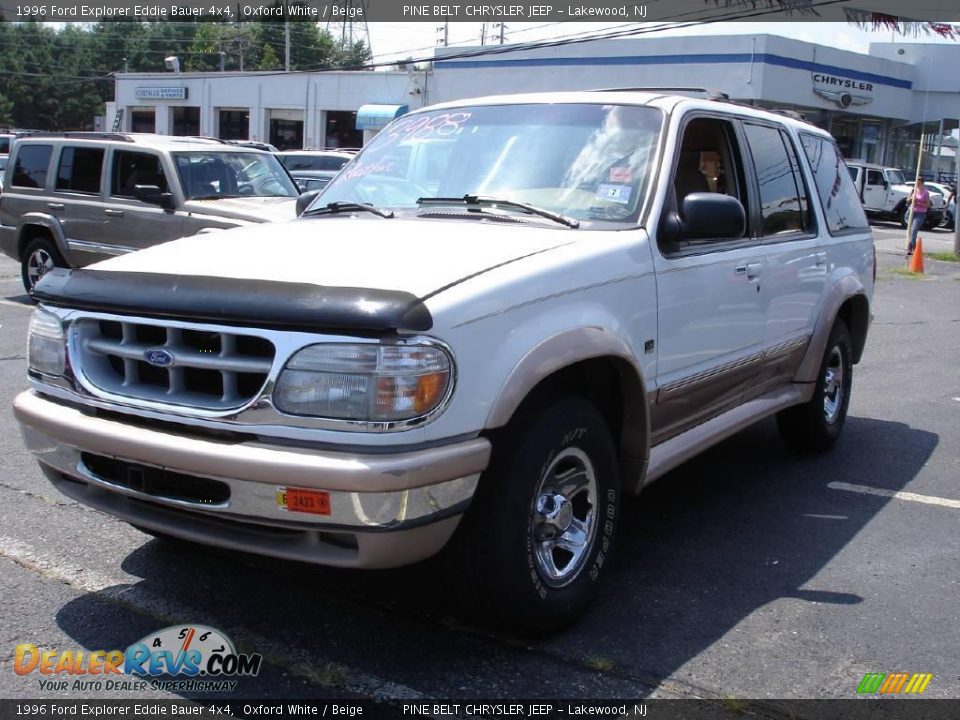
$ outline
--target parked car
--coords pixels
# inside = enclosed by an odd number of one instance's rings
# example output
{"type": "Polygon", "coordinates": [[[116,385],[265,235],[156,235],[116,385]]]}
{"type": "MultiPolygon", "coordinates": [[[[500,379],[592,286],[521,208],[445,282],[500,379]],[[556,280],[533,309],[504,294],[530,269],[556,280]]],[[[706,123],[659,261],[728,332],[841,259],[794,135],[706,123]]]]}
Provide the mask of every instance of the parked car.
{"type": "Polygon", "coordinates": [[[939,225],[944,228],[953,229],[954,225],[954,215],[956,207],[956,201],[948,202],[952,195],[953,191],[950,186],[942,183],[930,181],[932,182],[925,182],[926,187],[932,192],[936,192],[944,198],[944,211],[939,225]]]}
{"type": "Polygon", "coordinates": [[[323,171],[335,174],[348,162],[355,156],[354,152],[335,150],[318,151],[304,150],[278,152],[278,157],[287,169],[292,173],[300,171],[323,171]]]}
{"type": "Polygon", "coordinates": [[[252,140],[227,140],[222,142],[224,142],[241,147],[259,150],[275,154],[279,152],[277,147],[269,143],[252,140]]]}
{"type": "Polygon", "coordinates": [[[12,133],[0,133],[0,154],[5,155],[9,154],[13,144],[17,137],[17,135],[12,133]]]}
{"type": "Polygon", "coordinates": [[[9,155],[0,155],[0,192],[4,191],[3,190],[3,179],[4,173],[8,159],[9,155]]]}
{"type": "MultiPolygon", "coordinates": [[[[897,221],[906,229],[910,208],[906,201],[913,188],[913,183],[908,184],[900,169],[865,163],[855,160],[846,160],[848,168],[868,216],[880,219],[897,221]]],[[[937,193],[930,193],[931,204],[926,217],[924,228],[936,227],[941,222],[945,205],[944,198],[937,193]]]]}
{"type": "Polygon", "coordinates": [[[301,192],[306,192],[323,189],[332,179],[336,175],[336,171],[301,170],[291,171],[291,176],[297,184],[301,192]]]}
{"type": "Polygon", "coordinates": [[[178,238],[216,229],[295,218],[297,187],[274,155],[205,139],[139,134],[99,133],[47,133],[18,139],[6,171],[3,196],[0,200],[0,251],[21,263],[23,285],[29,294],[39,279],[53,267],[76,267],[178,238]]]}
{"type": "Polygon", "coordinates": [[[841,436],[850,399],[853,368],[864,352],[877,262],[867,218],[839,151],[829,134],[803,121],[749,107],[662,91],[538,93],[459,101],[412,112],[388,125],[320,194],[300,198],[301,218],[282,227],[253,226],[166,244],[78,270],[54,269],[38,284],[28,346],[29,390],[16,397],[14,412],[46,476],[64,495],[150,532],[246,552],[342,567],[383,568],[410,564],[440,552],[462,604],[479,618],[529,632],[548,632],[578,617],[611,563],[623,500],[690,458],[762,418],[773,416],[787,445],[802,451],[827,451],[841,436]],[[416,184],[414,167],[435,149],[441,154],[426,176],[434,190],[416,184]]]}

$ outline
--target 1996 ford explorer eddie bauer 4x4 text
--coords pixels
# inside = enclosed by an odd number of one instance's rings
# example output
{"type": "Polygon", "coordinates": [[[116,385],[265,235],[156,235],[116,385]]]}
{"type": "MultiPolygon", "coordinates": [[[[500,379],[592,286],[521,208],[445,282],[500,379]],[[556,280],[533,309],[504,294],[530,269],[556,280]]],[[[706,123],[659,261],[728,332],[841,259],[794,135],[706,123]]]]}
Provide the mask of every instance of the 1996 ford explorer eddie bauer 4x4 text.
{"type": "Polygon", "coordinates": [[[66,495],[154,533],[273,556],[346,567],[383,568],[415,562],[444,549],[464,602],[496,621],[534,632],[557,628],[584,608],[613,548],[623,493],[634,493],[704,448],[773,413],[787,443],[799,449],[826,450],[840,435],[850,398],[852,366],[862,355],[869,322],[875,258],[869,227],[844,162],[829,135],[802,122],[734,104],[660,93],[603,91],[487,98],[432,107],[400,118],[381,132],[294,221],[219,232],[165,244],[79,270],[54,269],[38,283],[29,339],[29,389],[14,404],[27,443],[51,481],[66,495]]]}

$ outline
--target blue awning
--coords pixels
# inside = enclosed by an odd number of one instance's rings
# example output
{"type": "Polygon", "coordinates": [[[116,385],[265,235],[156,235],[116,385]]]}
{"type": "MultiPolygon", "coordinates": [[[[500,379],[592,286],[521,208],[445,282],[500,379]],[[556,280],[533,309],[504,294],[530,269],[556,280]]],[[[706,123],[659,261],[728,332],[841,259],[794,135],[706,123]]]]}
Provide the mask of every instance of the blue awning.
{"type": "Polygon", "coordinates": [[[381,129],[394,119],[408,113],[408,105],[367,104],[359,108],[356,117],[356,129],[361,130],[377,130],[381,129]]]}

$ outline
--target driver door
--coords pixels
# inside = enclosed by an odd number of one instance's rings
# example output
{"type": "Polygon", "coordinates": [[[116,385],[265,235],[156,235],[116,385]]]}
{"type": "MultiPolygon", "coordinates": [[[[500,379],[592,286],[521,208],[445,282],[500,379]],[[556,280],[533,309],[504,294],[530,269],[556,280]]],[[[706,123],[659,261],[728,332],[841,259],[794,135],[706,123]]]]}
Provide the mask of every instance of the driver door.
{"type": "Polygon", "coordinates": [[[137,200],[134,196],[134,185],[155,185],[165,192],[170,192],[171,185],[160,156],[153,153],[123,149],[114,147],[108,162],[109,171],[106,202],[104,211],[106,222],[103,227],[102,241],[110,255],[120,255],[182,237],[182,218],[179,213],[137,200]]]}
{"type": "Polygon", "coordinates": [[[877,211],[885,209],[886,205],[887,189],[887,185],[880,170],[870,169],[865,169],[866,175],[863,193],[863,202],[866,209],[877,211]]]}

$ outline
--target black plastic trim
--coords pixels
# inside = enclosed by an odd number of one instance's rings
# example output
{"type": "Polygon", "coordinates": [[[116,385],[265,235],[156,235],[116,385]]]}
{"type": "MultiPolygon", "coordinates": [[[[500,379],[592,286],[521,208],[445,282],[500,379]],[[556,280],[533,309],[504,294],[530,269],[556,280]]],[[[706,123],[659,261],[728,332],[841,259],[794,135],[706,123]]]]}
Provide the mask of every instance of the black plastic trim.
{"type": "Polygon", "coordinates": [[[242,324],[279,329],[321,330],[342,329],[361,331],[427,331],[433,327],[432,315],[421,300],[411,293],[390,290],[323,286],[301,283],[199,276],[55,268],[43,277],[34,290],[34,298],[49,304],[79,309],[233,324],[242,324]]]}

